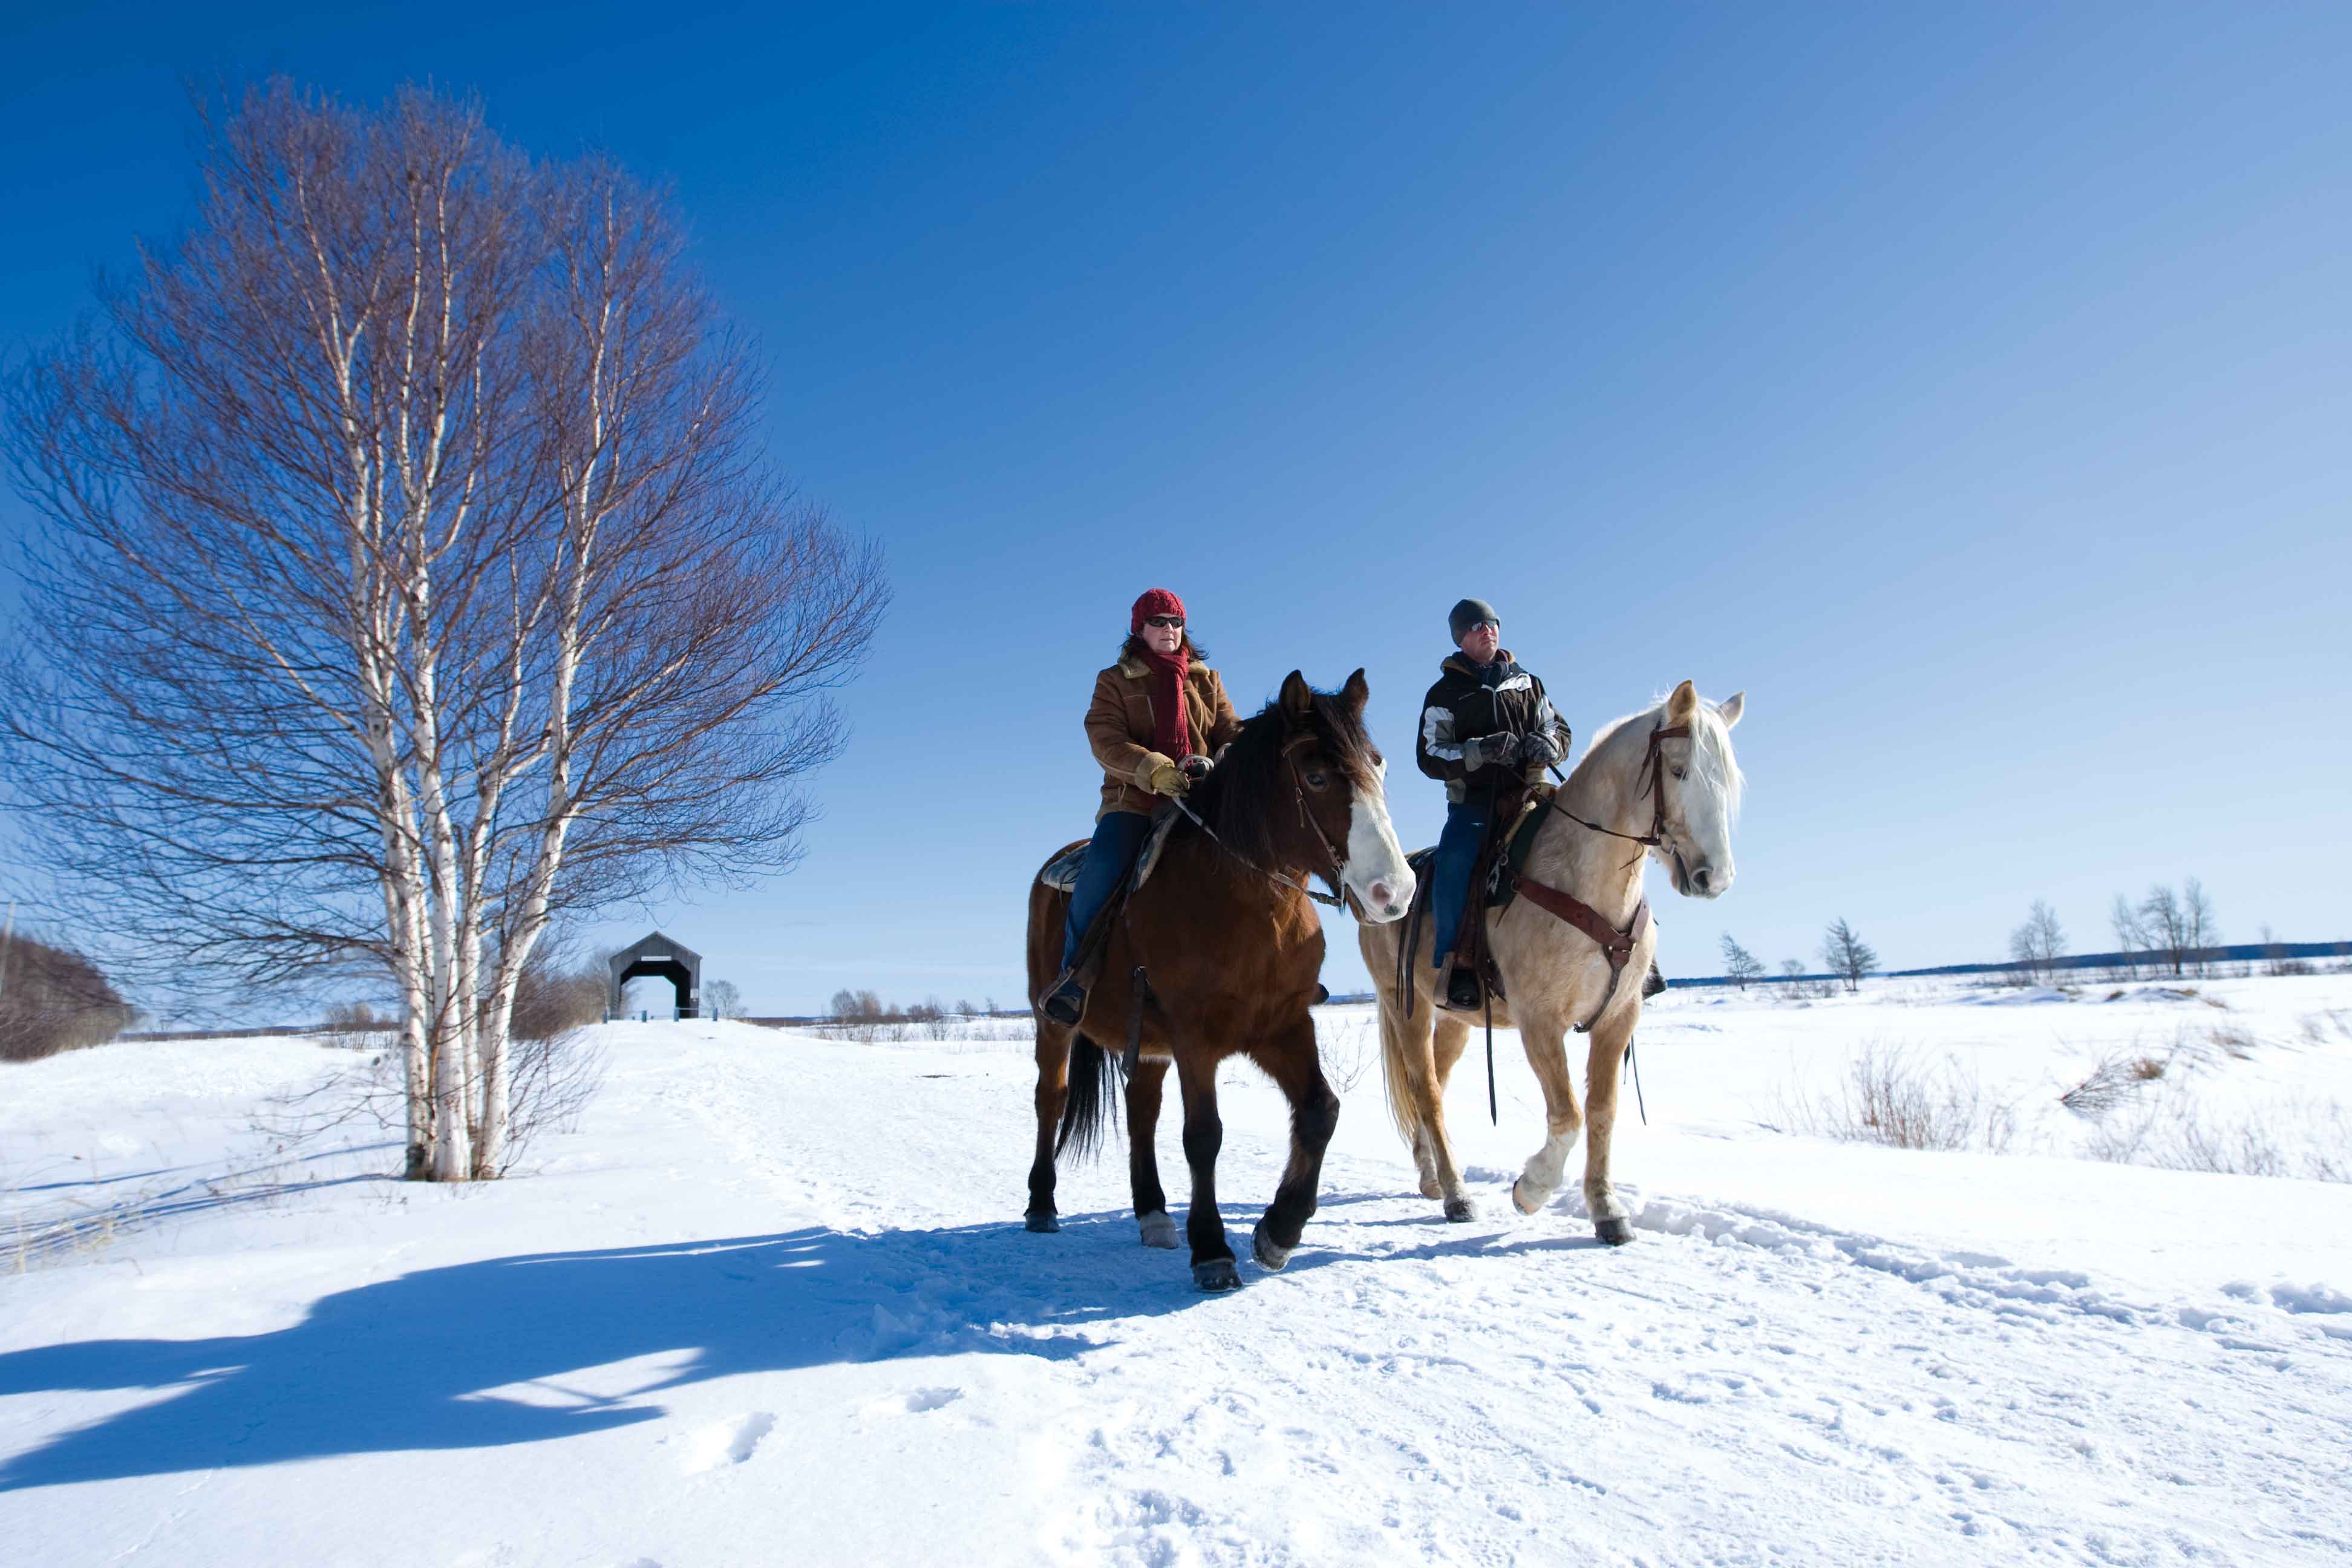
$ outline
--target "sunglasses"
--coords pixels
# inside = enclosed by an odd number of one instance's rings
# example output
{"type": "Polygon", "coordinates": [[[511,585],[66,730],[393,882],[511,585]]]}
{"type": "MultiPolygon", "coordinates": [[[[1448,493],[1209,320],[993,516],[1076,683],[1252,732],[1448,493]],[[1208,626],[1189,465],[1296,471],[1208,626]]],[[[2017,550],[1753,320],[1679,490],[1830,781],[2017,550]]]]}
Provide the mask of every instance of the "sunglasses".
{"type": "Polygon", "coordinates": [[[1182,628],[1185,624],[1183,617],[1171,616],[1157,616],[1146,618],[1145,626],[1157,628],[1182,628]]]}

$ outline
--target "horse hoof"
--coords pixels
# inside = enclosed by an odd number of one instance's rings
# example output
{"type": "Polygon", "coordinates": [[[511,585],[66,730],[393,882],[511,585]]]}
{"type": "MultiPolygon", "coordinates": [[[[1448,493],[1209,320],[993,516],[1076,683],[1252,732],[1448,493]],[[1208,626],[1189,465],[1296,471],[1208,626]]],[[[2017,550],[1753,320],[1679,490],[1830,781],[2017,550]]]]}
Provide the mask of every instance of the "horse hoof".
{"type": "Polygon", "coordinates": [[[1257,1261],[1269,1271],[1279,1271],[1286,1266],[1296,1248],[1283,1246],[1272,1241],[1262,1221],[1253,1231],[1253,1251],[1257,1261]]]}
{"type": "Polygon", "coordinates": [[[1543,1198],[1529,1199],[1523,1179],[1515,1182],[1511,1190],[1511,1195],[1515,1206],[1521,1214],[1531,1215],[1543,1206],[1543,1198]]]}
{"type": "Polygon", "coordinates": [[[1434,1176],[1423,1177],[1420,1184],[1421,1195],[1429,1200],[1438,1200],[1444,1197],[1443,1188],[1434,1176]]]}
{"type": "Polygon", "coordinates": [[[1056,1215],[1051,1212],[1032,1211],[1025,1215],[1025,1227],[1029,1232],[1044,1234],[1057,1233],[1060,1228],[1056,1215]]]}
{"type": "Polygon", "coordinates": [[[1141,1244],[1150,1247],[1172,1249],[1179,1245],[1180,1233],[1172,1218],[1164,1211],[1156,1211],[1138,1216],[1141,1244]]]}
{"type": "Polygon", "coordinates": [[[1240,1287],[1241,1279],[1236,1265],[1230,1258],[1194,1263],[1192,1268],[1197,1286],[1203,1291],[1215,1292],[1232,1289],[1240,1287]]]}
{"type": "Polygon", "coordinates": [[[1595,1220],[1595,1236],[1600,1242],[1612,1247],[1628,1244],[1634,1239],[1634,1234],[1629,1219],[1622,1216],[1608,1216],[1595,1220]]]}
{"type": "Polygon", "coordinates": [[[1467,1197],[1455,1197],[1445,1200],[1444,1206],[1444,1218],[1452,1223],[1464,1223],[1475,1219],[1477,1213],[1475,1202],[1467,1197]]]}

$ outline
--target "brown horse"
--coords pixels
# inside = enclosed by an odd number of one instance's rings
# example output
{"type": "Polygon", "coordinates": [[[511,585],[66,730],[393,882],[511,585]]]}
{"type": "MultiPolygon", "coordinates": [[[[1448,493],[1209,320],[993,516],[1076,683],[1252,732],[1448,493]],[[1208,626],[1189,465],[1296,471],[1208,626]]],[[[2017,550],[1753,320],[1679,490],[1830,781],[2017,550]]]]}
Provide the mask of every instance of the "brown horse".
{"type": "Polygon", "coordinates": [[[1037,1026],[1036,1151],[1029,1179],[1028,1229],[1056,1231],[1055,1158],[1063,1151],[1091,1153],[1118,1111],[1110,1098],[1117,1068],[1107,1047],[1124,1052],[1138,967],[1145,972],[1139,1060],[1126,1085],[1134,1208],[1145,1246],[1177,1245],[1156,1165],[1155,1135],[1167,1069],[1175,1065],[1184,1108],[1182,1142],[1192,1181],[1187,1225],[1194,1278],[1202,1289],[1222,1290],[1241,1283],[1216,1202],[1213,1171],[1222,1139],[1215,1085],[1220,1063],[1237,1053],[1257,1064],[1285,1093],[1292,1110],[1291,1156],[1274,1198],[1254,1232],[1254,1255],[1269,1270],[1284,1268],[1317,1204],[1320,1167],[1339,1105],[1322,1075],[1311,1008],[1318,998],[1324,935],[1304,884],[1319,874],[1350,894],[1363,921],[1398,920],[1411,904],[1414,879],[1391,826],[1383,790],[1384,763],[1361,724],[1369,688],[1360,668],[1338,694],[1317,692],[1294,670],[1273,702],[1249,721],[1186,804],[1202,826],[1179,820],[1149,878],[1120,910],[1116,904],[1100,975],[1076,1027],[1055,1023],[1036,1005],[1058,976],[1068,895],[1033,879],[1027,940],[1028,972],[1037,1026]]]}

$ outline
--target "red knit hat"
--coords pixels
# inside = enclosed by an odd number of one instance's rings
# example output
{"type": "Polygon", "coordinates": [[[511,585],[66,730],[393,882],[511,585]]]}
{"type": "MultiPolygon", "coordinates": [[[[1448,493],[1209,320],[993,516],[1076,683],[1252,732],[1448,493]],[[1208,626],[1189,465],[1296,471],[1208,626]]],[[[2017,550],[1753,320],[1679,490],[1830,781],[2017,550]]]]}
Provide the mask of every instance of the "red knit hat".
{"type": "Polygon", "coordinates": [[[1132,608],[1130,629],[1131,635],[1139,635],[1147,619],[1155,616],[1173,616],[1184,619],[1186,614],[1182,601],[1173,592],[1161,588],[1151,588],[1136,600],[1132,608]]]}

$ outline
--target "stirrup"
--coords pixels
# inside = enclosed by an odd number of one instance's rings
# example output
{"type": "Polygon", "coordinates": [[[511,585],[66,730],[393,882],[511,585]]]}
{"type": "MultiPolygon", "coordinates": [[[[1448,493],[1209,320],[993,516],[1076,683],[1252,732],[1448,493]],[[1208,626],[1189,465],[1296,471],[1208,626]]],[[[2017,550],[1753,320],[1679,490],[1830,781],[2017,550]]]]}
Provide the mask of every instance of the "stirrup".
{"type": "Polygon", "coordinates": [[[1446,985],[1444,1005],[1453,1009],[1462,1011],[1476,1011],[1483,1002],[1483,988],[1475,971],[1467,965],[1456,964],[1450,968],[1446,985]]]}
{"type": "Polygon", "coordinates": [[[1062,1024],[1074,1026],[1079,1023],[1084,1014],[1087,999],[1087,991],[1072,980],[1066,983],[1047,998],[1044,1005],[1044,1010],[1049,1017],[1062,1024]]]}

